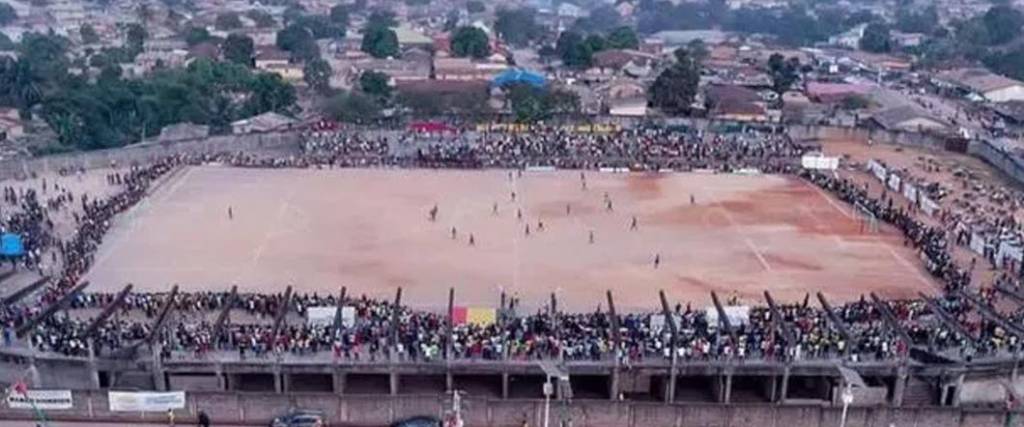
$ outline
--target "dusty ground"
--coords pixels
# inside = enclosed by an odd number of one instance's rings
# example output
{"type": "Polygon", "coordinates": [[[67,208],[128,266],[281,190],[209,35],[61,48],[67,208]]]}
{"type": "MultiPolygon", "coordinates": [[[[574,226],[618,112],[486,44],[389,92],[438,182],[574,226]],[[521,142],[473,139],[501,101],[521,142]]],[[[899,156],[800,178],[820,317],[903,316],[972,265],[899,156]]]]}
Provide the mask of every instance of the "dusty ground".
{"type": "Polygon", "coordinates": [[[130,281],[138,290],[165,291],[175,282],[192,291],[227,289],[234,283],[243,291],[281,291],[290,283],[299,291],[334,293],[344,284],[350,292],[390,297],[400,285],[404,290],[403,302],[426,309],[445,306],[447,288],[454,285],[458,304],[496,306],[501,289],[520,296],[525,307],[538,307],[555,291],[562,305],[579,311],[603,304],[605,289],[613,290],[619,310],[649,310],[657,307],[657,290],[664,289],[671,299],[707,304],[710,290],[754,302],[768,289],[779,300],[801,300],[806,293],[820,290],[836,301],[855,299],[871,290],[887,297],[907,297],[936,289],[894,231],[862,235],[860,223],[847,207],[806,183],[781,177],[696,174],[586,174],[587,189],[583,191],[579,172],[527,172],[511,179],[505,171],[362,170],[261,170],[194,166],[178,175],[118,221],[98,253],[97,263],[88,276],[94,291],[118,289],[130,281]],[[436,222],[428,221],[428,212],[436,202],[439,212],[436,222]],[[606,211],[604,193],[612,200],[614,212],[606,211]],[[632,216],[638,217],[638,230],[630,231],[632,216]],[[653,268],[654,257],[660,256],[661,266],[653,268]],[[588,243],[591,229],[596,242],[588,243]],[[476,245],[467,243],[471,232],[476,245]]]}
{"type": "MultiPolygon", "coordinates": [[[[967,208],[987,212],[1009,212],[1006,204],[997,203],[985,194],[991,188],[999,188],[1003,191],[1016,192],[1018,187],[1011,179],[988,165],[978,158],[953,152],[883,144],[868,145],[864,142],[840,140],[822,140],[824,150],[830,155],[846,155],[850,166],[856,163],[856,168],[842,170],[841,175],[869,184],[872,194],[879,195],[883,187],[874,176],[864,171],[861,166],[871,159],[880,160],[903,176],[910,175],[918,179],[939,183],[946,193],[945,197],[937,201],[941,208],[950,212],[964,212],[967,208]],[[988,188],[979,191],[974,185],[983,185],[988,188]]],[[[975,284],[986,288],[999,272],[984,262],[979,262],[973,274],[975,284]]],[[[977,254],[964,247],[954,247],[954,256],[961,265],[969,265],[971,258],[978,258],[977,254]]],[[[940,225],[938,218],[931,218],[921,213],[918,218],[934,225],[940,225]]],[[[887,193],[904,203],[909,203],[902,195],[891,192],[887,193]]],[[[1019,221],[1024,212],[1014,210],[1019,221]]]]}

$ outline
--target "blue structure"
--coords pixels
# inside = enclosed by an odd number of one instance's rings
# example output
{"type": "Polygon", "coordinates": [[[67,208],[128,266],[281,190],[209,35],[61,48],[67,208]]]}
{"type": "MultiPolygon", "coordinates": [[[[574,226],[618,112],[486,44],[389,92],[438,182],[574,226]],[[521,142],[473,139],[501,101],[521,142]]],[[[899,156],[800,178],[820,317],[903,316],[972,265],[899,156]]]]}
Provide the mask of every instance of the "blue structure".
{"type": "Polygon", "coordinates": [[[0,255],[8,257],[14,257],[24,255],[25,251],[21,235],[10,233],[4,233],[0,238],[0,255]]]}
{"type": "Polygon", "coordinates": [[[502,87],[510,84],[523,83],[528,84],[537,88],[542,88],[546,86],[547,82],[546,78],[542,75],[522,68],[511,68],[501,73],[492,80],[492,85],[502,87]]]}

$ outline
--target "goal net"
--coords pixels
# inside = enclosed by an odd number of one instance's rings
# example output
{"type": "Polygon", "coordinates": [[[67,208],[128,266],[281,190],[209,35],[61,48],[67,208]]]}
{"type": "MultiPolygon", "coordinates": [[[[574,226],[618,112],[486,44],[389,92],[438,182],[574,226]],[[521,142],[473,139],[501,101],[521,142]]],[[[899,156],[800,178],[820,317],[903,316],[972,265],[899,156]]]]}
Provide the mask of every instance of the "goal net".
{"type": "Polygon", "coordinates": [[[879,229],[878,219],[875,214],[871,212],[868,208],[857,202],[854,207],[855,217],[859,225],[860,231],[862,233],[877,233],[879,229]]]}

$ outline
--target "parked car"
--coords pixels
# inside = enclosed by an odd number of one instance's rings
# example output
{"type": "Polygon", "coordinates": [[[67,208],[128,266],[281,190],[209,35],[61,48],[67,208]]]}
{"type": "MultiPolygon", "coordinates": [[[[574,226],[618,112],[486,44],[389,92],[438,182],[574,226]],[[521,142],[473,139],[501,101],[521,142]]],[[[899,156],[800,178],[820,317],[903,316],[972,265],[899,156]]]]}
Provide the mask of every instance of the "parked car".
{"type": "Polygon", "coordinates": [[[442,425],[441,420],[433,417],[425,416],[416,416],[399,421],[392,424],[391,427],[441,427],[442,425]]]}
{"type": "Polygon", "coordinates": [[[285,415],[275,418],[271,423],[271,427],[327,427],[326,418],[323,412],[311,410],[294,410],[285,415]]]}

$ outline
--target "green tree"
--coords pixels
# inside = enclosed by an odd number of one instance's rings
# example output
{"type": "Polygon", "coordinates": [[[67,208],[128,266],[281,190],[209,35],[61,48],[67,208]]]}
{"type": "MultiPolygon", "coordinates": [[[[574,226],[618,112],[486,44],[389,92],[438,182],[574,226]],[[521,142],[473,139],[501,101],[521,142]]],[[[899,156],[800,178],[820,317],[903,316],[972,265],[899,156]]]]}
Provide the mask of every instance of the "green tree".
{"type": "Polygon", "coordinates": [[[329,14],[330,20],[334,23],[346,27],[349,25],[349,19],[350,19],[348,6],[343,5],[339,4],[332,7],[329,14]]]}
{"type": "Polygon", "coordinates": [[[226,38],[221,47],[223,53],[224,59],[229,61],[249,67],[252,67],[254,52],[254,41],[249,37],[244,35],[232,33],[226,38]]]}
{"type": "Polygon", "coordinates": [[[366,27],[371,28],[375,27],[380,28],[389,28],[396,27],[398,24],[394,13],[388,10],[375,10],[367,17],[366,27]]]}
{"type": "Polygon", "coordinates": [[[311,32],[307,27],[293,23],[277,33],[276,43],[279,48],[289,52],[294,60],[307,61],[319,57],[319,49],[311,32]]]}
{"type": "Polygon", "coordinates": [[[532,123],[548,119],[555,115],[565,115],[579,112],[580,101],[578,95],[572,92],[544,87],[538,87],[527,84],[518,83],[510,85],[505,88],[509,103],[517,122],[524,123],[532,123]]]}
{"type": "Polygon", "coordinates": [[[586,18],[581,18],[576,21],[573,26],[576,31],[585,32],[607,32],[621,25],[621,16],[613,6],[607,5],[593,10],[586,18]]]}
{"type": "Polygon", "coordinates": [[[16,11],[12,6],[6,3],[0,2],[0,26],[3,26],[9,24],[18,18],[16,11]]]}
{"type": "Polygon", "coordinates": [[[399,46],[396,33],[392,29],[385,27],[377,26],[368,28],[364,33],[361,46],[361,50],[376,58],[396,57],[399,52],[399,46]]]}
{"type": "Polygon", "coordinates": [[[186,42],[188,46],[194,46],[212,39],[212,37],[209,32],[205,28],[199,27],[189,27],[186,31],[184,37],[186,42]]]}
{"type": "Polygon", "coordinates": [[[495,25],[494,27],[497,34],[507,43],[516,46],[527,46],[532,41],[540,37],[542,31],[536,22],[536,12],[532,9],[519,8],[521,9],[502,9],[497,11],[495,25]]]}
{"type": "Polygon", "coordinates": [[[364,93],[375,97],[382,100],[390,98],[392,90],[389,84],[389,76],[380,72],[370,70],[364,72],[360,75],[359,82],[360,90],[364,93]]]}
{"type": "Polygon", "coordinates": [[[99,42],[100,40],[99,36],[92,25],[87,23],[80,26],[79,33],[83,43],[86,44],[94,44],[99,42]]]}
{"type": "Polygon", "coordinates": [[[327,61],[319,58],[306,62],[303,70],[304,74],[303,78],[309,87],[320,93],[324,93],[330,90],[330,78],[332,74],[332,69],[327,61]]]}
{"type": "Polygon", "coordinates": [[[254,115],[269,111],[286,112],[293,106],[296,100],[296,96],[294,88],[282,80],[278,74],[263,73],[256,76],[251,88],[251,94],[244,109],[250,113],[247,115],[254,115]]]}
{"type": "Polygon", "coordinates": [[[940,22],[936,7],[933,5],[919,12],[915,12],[907,8],[900,8],[896,14],[896,22],[895,27],[901,31],[909,33],[919,33],[930,34],[937,28],[940,22]]]}
{"type": "Polygon", "coordinates": [[[457,57],[464,57],[468,56],[479,59],[484,58],[490,55],[490,47],[488,37],[484,31],[474,26],[464,26],[456,29],[451,40],[451,44],[452,54],[457,57]]]}
{"type": "Polygon", "coordinates": [[[607,43],[604,37],[598,34],[592,34],[587,36],[584,42],[588,50],[592,53],[600,52],[607,48],[607,43]]]}
{"type": "Polygon", "coordinates": [[[578,33],[567,31],[561,34],[557,40],[555,49],[562,61],[564,65],[574,68],[585,68],[591,65],[593,51],[591,45],[578,33]]]}
{"type": "Polygon", "coordinates": [[[366,95],[356,92],[339,93],[326,100],[321,106],[322,113],[335,120],[343,122],[358,123],[369,123],[378,119],[381,117],[381,106],[373,99],[366,95]]]}
{"type": "Polygon", "coordinates": [[[787,60],[781,54],[775,53],[770,56],[768,62],[769,74],[772,80],[772,91],[779,95],[780,100],[782,95],[789,90],[799,77],[800,64],[798,58],[792,57],[787,60]]]}
{"type": "Polygon", "coordinates": [[[242,27],[242,23],[238,14],[233,12],[225,12],[217,15],[215,19],[215,27],[221,30],[225,30],[225,31],[237,29],[242,27]]]}
{"type": "Polygon", "coordinates": [[[346,25],[332,21],[330,17],[323,15],[305,15],[294,20],[294,24],[304,26],[309,30],[315,39],[328,39],[326,38],[339,39],[344,38],[346,34],[346,25]]]}
{"type": "Polygon", "coordinates": [[[272,27],[276,25],[276,21],[274,17],[268,13],[264,11],[256,9],[252,9],[246,12],[246,16],[253,21],[258,28],[268,28],[272,27]]]}
{"type": "Polygon", "coordinates": [[[1008,6],[994,6],[987,11],[982,18],[989,35],[989,43],[994,45],[1006,43],[1018,37],[1021,33],[1021,28],[1024,23],[1024,14],[1015,8],[1008,6]]]}
{"type": "Polygon", "coordinates": [[[685,49],[681,48],[674,51],[676,62],[660,73],[648,90],[648,99],[652,106],[659,108],[663,112],[670,115],[677,115],[688,114],[696,96],[700,79],[700,63],[685,49]]]}
{"type": "Polygon", "coordinates": [[[863,50],[875,53],[884,53],[892,50],[892,42],[889,29],[886,25],[879,23],[870,23],[865,28],[864,33],[859,42],[859,47],[863,50]]]}
{"type": "Polygon", "coordinates": [[[471,0],[467,2],[466,7],[467,12],[473,14],[481,13],[486,11],[486,8],[483,2],[478,0],[471,0]]]}
{"type": "Polygon", "coordinates": [[[615,29],[609,33],[606,40],[608,48],[615,49],[637,49],[639,46],[639,40],[635,32],[632,27],[624,26],[615,29]]]}
{"type": "Polygon", "coordinates": [[[132,23],[134,24],[129,24],[126,35],[126,46],[137,52],[141,52],[146,38],[147,38],[147,31],[139,24],[132,23]]]}

